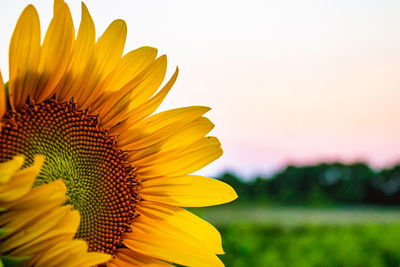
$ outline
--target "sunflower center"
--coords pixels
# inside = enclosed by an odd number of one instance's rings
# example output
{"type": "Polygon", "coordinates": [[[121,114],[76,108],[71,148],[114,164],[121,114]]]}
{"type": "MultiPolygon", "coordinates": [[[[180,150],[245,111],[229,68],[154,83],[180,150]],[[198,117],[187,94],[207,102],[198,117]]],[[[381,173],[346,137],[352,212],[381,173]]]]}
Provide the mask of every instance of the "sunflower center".
{"type": "Polygon", "coordinates": [[[37,185],[48,183],[57,179],[62,179],[67,186],[68,204],[72,204],[81,213],[81,222],[76,237],[88,241],[90,251],[95,251],[113,254],[117,247],[121,245],[121,239],[124,232],[129,231],[129,225],[135,216],[134,207],[137,197],[136,189],[138,184],[133,168],[125,162],[126,154],[116,148],[116,138],[110,135],[104,130],[100,128],[96,116],[89,115],[87,111],[77,109],[73,102],[59,103],[52,99],[36,105],[26,105],[16,111],[9,111],[3,118],[3,126],[0,133],[0,162],[8,160],[18,153],[26,156],[26,165],[31,165],[34,155],[39,154],[46,156],[45,163],[35,183],[37,185]]]}

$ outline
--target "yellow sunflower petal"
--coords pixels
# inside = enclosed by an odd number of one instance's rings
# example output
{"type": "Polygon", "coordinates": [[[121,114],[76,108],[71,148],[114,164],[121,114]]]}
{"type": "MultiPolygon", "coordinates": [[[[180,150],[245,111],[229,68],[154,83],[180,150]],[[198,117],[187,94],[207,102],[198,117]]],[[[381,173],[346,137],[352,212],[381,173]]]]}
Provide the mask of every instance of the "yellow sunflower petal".
{"type": "Polygon", "coordinates": [[[41,254],[36,254],[33,258],[29,260],[29,263],[34,263],[35,266],[68,266],[72,267],[89,266],[95,266],[106,262],[110,260],[111,256],[106,254],[93,252],[89,253],[85,252],[89,249],[85,241],[79,240],[74,240],[65,242],[61,238],[60,241],[47,247],[41,254]]]}
{"type": "Polygon", "coordinates": [[[10,42],[9,55],[9,95],[10,103],[13,108],[18,107],[24,104],[29,94],[33,91],[36,86],[37,78],[37,70],[40,53],[40,43],[41,39],[40,34],[40,24],[38,15],[36,10],[32,5],[28,5],[24,10],[19,18],[10,42]]]}
{"type": "Polygon", "coordinates": [[[213,129],[215,125],[207,118],[201,117],[196,120],[180,131],[171,136],[162,146],[162,151],[167,151],[184,148],[192,144],[201,139],[213,129]]]}
{"type": "Polygon", "coordinates": [[[226,203],[232,201],[237,198],[237,194],[233,188],[227,184],[215,179],[200,176],[190,175],[185,177],[189,180],[186,184],[181,181],[177,184],[174,183],[174,179],[183,179],[181,178],[160,178],[153,181],[153,186],[149,187],[143,182],[141,193],[144,200],[154,201],[176,206],[187,207],[199,207],[217,205],[226,203]]]}
{"type": "Polygon", "coordinates": [[[147,118],[139,122],[129,129],[128,131],[121,133],[119,140],[119,144],[121,148],[129,150],[136,150],[147,147],[163,140],[187,125],[188,124],[200,117],[210,109],[206,107],[196,106],[188,107],[175,109],[162,112],[147,118]]]}
{"type": "MultiPolygon", "coordinates": [[[[118,134],[123,132],[133,126],[137,122],[148,116],[154,112],[159,106],[162,102],[172,87],[176,80],[179,72],[177,67],[175,72],[171,78],[159,92],[148,101],[131,110],[126,114],[126,118],[122,122],[110,129],[110,132],[114,134],[118,134]]],[[[107,125],[104,126],[107,127],[107,125]]]]}
{"type": "Polygon", "coordinates": [[[53,11],[54,16],[55,16],[57,12],[58,12],[60,8],[62,8],[65,3],[64,0],[54,0],[54,4],[53,11]]]}
{"type": "Polygon", "coordinates": [[[136,266],[157,267],[173,267],[174,265],[169,264],[165,262],[158,260],[152,257],[146,256],[142,254],[136,252],[129,249],[120,249],[116,254],[115,258],[107,264],[113,266],[136,266]]]}
{"type": "Polygon", "coordinates": [[[98,85],[95,91],[106,91],[93,105],[92,108],[98,112],[101,123],[104,128],[110,128],[124,119],[129,111],[128,107],[131,103],[133,92],[133,90],[142,90],[135,85],[127,86],[125,85],[131,80],[144,83],[142,81],[144,76],[145,81],[150,79],[153,77],[146,77],[147,73],[153,73],[150,71],[142,71],[149,65],[153,66],[158,64],[151,64],[153,61],[157,53],[156,49],[149,47],[143,47],[129,53],[123,57],[119,64],[115,69],[103,83],[98,85]]]}
{"type": "Polygon", "coordinates": [[[42,213],[38,213],[36,209],[27,210],[22,215],[19,209],[14,209],[9,211],[6,217],[0,218],[0,223],[7,228],[8,232],[4,235],[5,237],[19,231],[23,231],[27,227],[33,222],[35,222],[41,215],[45,213],[49,213],[53,210],[56,209],[65,202],[66,201],[61,198],[56,200],[51,203],[46,203],[38,202],[38,204],[41,204],[41,209],[40,209],[42,213]],[[64,200],[62,201],[59,200],[64,200]]]}
{"type": "MultiPolygon", "coordinates": [[[[0,202],[7,202],[15,200],[25,195],[30,191],[36,177],[39,173],[44,160],[44,157],[37,157],[34,162],[32,166],[21,171],[13,175],[13,179],[4,184],[0,184],[0,202]]],[[[11,171],[14,173],[20,168],[23,161],[22,157],[18,157],[9,163],[2,163],[2,165],[14,165],[8,167],[12,168],[8,171],[8,175],[11,171]]],[[[6,174],[5,177],[11,177],[6,174]]],[[[2,181],[4,178],[0,178],[2,181]]],[[[3,168],[5,167],[0,167],[0,169],[3,168]]]]}
{"type": "Polygon", "coordinates": [[[112,259],[112,256],[107,254],[94,252],[89,253],[85,253],[83,250],[77,252],[75,257],[69,257],[65,262],[64,260],[63,265],[68,266],[80,267],[83,266],[94,266],[101,265],[107,262],[112,259]]]}
{"type": "Polygon", "coordinates": [[[86,67],[93,52],[95,44],[95,27],[92,19],[86,6],[82,1],[82,10],[81,21],[78,32],[77,38],[74,44],[71,61],[69,65],[68,69],[63,79],[59,84],[56,90],[56,96],[58,100],[63,101],[68,101],[78,93],[71,88],[77,89],[76,85],[82,77],[84,68],[86,67]]]}
{"type": "Polygon", "coordinates": [[[126,91],[119,90],[121,91],[105,92],[104,94],[96,103],[92,108],[98,112],[100,123],[105,129],[107,127],[104,125],[111,125],[115,124],[119,122],[127,115],[132,93],[132,90],[124,90],[126,91]]]}
{"type": "Polygon", "coordinates": [[[136,172],[144,180],[152,177],[169,176],[179,176],[192,173],[204,167],[221,156],[223,152],[220,146],[218,139],[214,137],[205,137],[185,149],[179,149],[178,152],[166,153],[164,157],[148,163],[144,162],[142,166],[137,166],[138,168],[136,172]]]}
{"type": "Polygon", "coordinates": [[[41,102],[51,96],[66,70],[70,61],[71,54],[74,38],[75,37],[72,19],[68,6],[61,0],[59,7],[55,11],[55,15],[50,24],[47,30],[43,44],[40,51],[40,61],[38,70],[41,74],[38,84],[34,91],[33,98],[34,102],[41,102]]]}
{"type": "Polygon", "coordinates": [[[154,145],[138,151],[132,152],[129,158],[136,166],[145,166],[156,162],[162,160],[166,157],[174,153],[178,153],[201,139],[214,128],[214,124],[208,119],[204,117],[200,117],[191,123],[181,130],[176,133],[172,135],[167,139],[160,145],[154,145]]]}
{"type": "Polygon", "coordinates": [[[96,66],[102,74],[102,76],[108,75],[117,65],[121,59],[126,39],[127,32],[127,28],[126,23],[122,20],[119,19],[112,22],[98,41],[95,48],[96,58],[96,66]]]}
{"type": "Polygon", "coordinates": [[[183,176],[162,177],[161,177],[150,179],[145,180],[141,182],[141,188],[145,188],[158,187],[162,184],[166,186],[189,185],[191,185],[193,181],[193,177],[190,175],[185,175],[183,176]]]}
{"type": "Polygon", "coordinates": [[[1,129],[1,121],[3,117],[7,110],[7,105],[5,91],[5,87],[2,76],[1,71],[0,72],[0,131],[1,129]]]}
{"type": "MultiPolygon", "coordinates": [[[[35,240],[27,244],[19,246],[14,252],[15,253],[25,254],[26,255],[30,253],[35,253],[43,249],[46,249],[49,245],[53,245],[57,244],[56,238],[59,237],[72,239],[75,235],[80,223],[80,217],[79,212],[75,210],[71,210],[71,207],[67,207],[65,215],[59,219],[55,225],[44,233],[40,235],[31,240],[35,240]]],[[[24,230],[29,232],[30,227],[24,230]]]]}
{"type": "Polygon", "coordinates": [[[105,114],[103,118],[101,118],[101,124],[105,129],[110,128],[120,122],[126,115],[128,108],[130,104],[131,94],[129,93],[125,95],[123,96],[125,97],[120,98],[118,102],[110,109],[109,113],[105,114]]]}
{"type": "MultiPolygon", "coordinates": [[[[166,142],[161,144],[159,150],[163,156],[159,157],[153,157],[143,158],[135,162],[135,166],[140,167],[142,172],[146,172],[148,168],[143,167],[158,168],[157,164],[165,163],[174,159],[180,158],[186,155],[201,154],[207,154],[207,151],[213,152],[220,149],[221,145],[219,141],[216,137],[212,137],[208,136],[207,137],[194,135],[193,137],[191,136],[194,140],[190,138],[187,139],[188,144],[185,144],[185,141],[182,142],[182,146],[178,146],[173,149],[164,148],[165,144],[174,136],[172,135],[166,142]],[[200,152],[204,150],[204,153],[200,152]]],[[[188,128],[189,126],[194,124],[198,119],[174,135],[179,137],[180,133],[184,133],[184,130],[188,128]]]]}
{"type": "Polygon", "coordinates": [[[123,56],[119,64],[114,71],[104,83],[102,86],[104,91],[116,91],[120,89],[130,81],[135,78],[138,74],[151,64],[155,60],[157,53],[157,49],[152,47],[145,46],[132,51],[123,56]]]}
{"type": "Polygon", "coordinates": [[[121,89],[110,94],[106,94],[95,103],[92,108],[98,112],[102,125],[112,120],[117,122],[125,118],[125,117],[129,111],[128,107],[129,105],[134,106],[135,100],[138,100],[137,105],[148,99],[158,88],[161,84],[165,75],[166,67],[166,60],[164,55],[155,61],[121,89]]]}
{"type": "Polygon", "coordinates": [[[56,181],[41,187],[34,187],[27,195],[22,198],[9,202],[2,202],[1,206],[11,210],[28,210],[32,204],[31,202],[39,203],[42,207],[46,207],[45,204],[46,203],[49,205],[53,205],[53,203],[62,203],[66,201],[66,189],[64,184],[60,181],[56,181]]]}
{"type": "Polygon", "coordinates": [[[167,59],[165,55],[163,55],[155,60],[154,63],[147,67],[143,72],[144,73],[142,77],[139,77],[139,82],[134,81],[134,87],[130,84],[125,85],[128,87],[134,88],[131,104],[132,107],[136,107],[142,104],[150,98],[157,90],[160,86],[165,77],[167,65],[167,59]]]}
{"type": "MultiPolygon", "coordinates": [[[[24,160],[23,156],[15,156],[13,159],[2,163],[0,163],[0,185],[3,186],[4,184],[5,183],[9,181],[10,179],[15,173],[18,170],[22,167],[24,160]]],[[[1,197],[0,200],[1,201],[2,201],[1,197]]]]}
{"type": "Polygon", "coordinates": [[[123,243],[129,248],[139,253],[167,261],[189,266],[224,266],[217,256],[211,252],[190,236],[181,230],[173,226],[166,224],[162,221],[139,217],[135,222],[135,229],[141,230],[126,234],[123,243]]]}
{"type": "Polygon", "coordinates": [[[113,71],[120,61],[123,51],[125,43],[127,31],[126,23],[122,20],[114,20],[109,26],[97,42],[95,46],[93,55],[85,69],[82,73],[81,80],[76,83],[72,91],[77,92],[76,99],[79,107],[86,107],[92,105],[94,100],[103,92],[100,90],[95,91],[96,86],[100,83],[113,71]]]}
{"type": "MultiPolygon", "coordinates": [[[[73,241],[64,241],[68,239],[69,238],[61,237],[56,237],[58,238],[54,238],[51,240],[56,242],[49,245],[51,246],[41,246],[45,248],[43,248],[38,252],[34,254],[25,262],[23,263],[29,266],[58,266],[56,262],[52,262],[46,265],[41,265],[41,263],[44,257],[49,253],[53,253],[54,248],[56,248],[60,245],[64,245],[64,243],[70,244],[71,246],[71,250],[80,249],[80,246],[78,245],[73,241]]],[[[60,253],[57,254],[57,259],[64,259],[64,256],[63,251],[59,251],[55,251],[60,253]]],[[[68,256],[73,256],[70,254],[65,254],[68,256]]]]}
{"type": "MultiPolygon", "coordinates": [[[[8,250],[14,250],[27,247],[28,246],[33,245],[31,249],[34,250],[36,249],[36,239],[45,233],[50,232],[52,228],[64,218],[71,210],[71,208],[67,206],[55,210],[49,214],[45,214],[34,223],[30,225],[23,231],[16,233],[11,237],[10,237],[0,245],[0,253],[4,253],[8,250]],[[36,227],[40,224],[40,228],[36,227]]],[[[71,225],[72,229],[68,229],[72,235],[76,232],[78,225],[74,224],[75,225],[71,225]]]]}
{"type": "Polygon", "coordinates": [[[80,240],[72,240],[74,241],[66,242],[62,242],[58,243],[53,246],[49,247],[49,250],[40,257],[37,262],[38,266],[40,264],[44,266],[47,266],[51,264],[56,265],[62,265],[63,262],[72,254],[77,253],[74,251],[79,250],[87,250],[87,246],[85,242],[80,240]]]}
{"type": "Polygon", "coordinates": [[[175,226],[196,239],[210,249],[210,251],[216,254],[223,254],[224,252],[222,248],[221,237],[219,233],[212,225],[184,209],[177,207],[149,201],[143,201],[136,207],[140,215],[149,217],[156,220],[162,220],[164,223],[175,226]]]}

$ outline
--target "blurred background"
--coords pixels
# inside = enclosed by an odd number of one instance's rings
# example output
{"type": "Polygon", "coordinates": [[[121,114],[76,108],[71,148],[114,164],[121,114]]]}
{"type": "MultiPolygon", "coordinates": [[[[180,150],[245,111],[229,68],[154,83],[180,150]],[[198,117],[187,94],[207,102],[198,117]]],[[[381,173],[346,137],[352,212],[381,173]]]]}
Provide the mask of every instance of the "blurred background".
{"type": "MultiPolygon", "coordinates": [[[[225,152],[223,157],[198,173],[220,179],[232,185],[238,191],[239,199],[231,204],[193,211],[215,225],[221,232],[226,255],[220,257],[228,266],[400,266],[400,261],[400,108],[400,38],[399,1],[346,0],[328,1],[207,0],[201,1],[167,0],[131,1],[114,0],[110,1],[86,0],[99,37],[113,19],[122,18],[128,23],[127,51],[145,45],[158,47],[160,54],[168,54],[170,77],[177,64],[180,68],[180,77],[160,110],[191,105],[205,105],[214,108],[208,115],[216,125],[212,134],[220,138],[225,152]]],[[[52,0],[1,0],[0,5],[0,68],[6,81],[8,76],[8,43],[19,15],[27,4],[32,3],[38,8],[44,34],[52,14],[52,0]]],[[[76,26],[80,20],[80,1],[68,0],[76,26]]]]}

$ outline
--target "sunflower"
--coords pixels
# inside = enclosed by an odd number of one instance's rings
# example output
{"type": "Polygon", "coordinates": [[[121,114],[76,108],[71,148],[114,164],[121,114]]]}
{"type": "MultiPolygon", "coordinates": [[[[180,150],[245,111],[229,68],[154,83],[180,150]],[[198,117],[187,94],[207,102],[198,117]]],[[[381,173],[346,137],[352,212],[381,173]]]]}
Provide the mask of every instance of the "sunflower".
{"type": "Polygon", "coordinates": [[[86,7],[82,2],[82,16],[76,39],[74,26],[68,6],[61,0],[54,0],[54,16],[41,43],[39,16],[32,4],[26,7],[19,18],[11,39],[9,53],[9,82],[4,84],[0,74],[0,202],[0,256],[3,261],[22,261],[26,264],[48,266],[55,265],[82,266],[100,264],[111,266],[171,266],[175,264],[191,266],[223,266],[216,254],[223,254],[220,235],[212,225],[187,211],[184,207],[198,207],[216,205],[232,201],[238,196],[230,186],[217,180],[191,174],[223,155],[218,138],[206,136],[214,126],[204,115],[210,108],[199,106],[179,108],[152,115],[170,90],[178,76],[178,67],[170,79],[162,86],[166,71],[167,61],[165,54],[157,58],[157,49],[150,47],[142,47],[123,55],[127,29],[123,20],[114,20],[97,41],[94,24],[86,7]]]}

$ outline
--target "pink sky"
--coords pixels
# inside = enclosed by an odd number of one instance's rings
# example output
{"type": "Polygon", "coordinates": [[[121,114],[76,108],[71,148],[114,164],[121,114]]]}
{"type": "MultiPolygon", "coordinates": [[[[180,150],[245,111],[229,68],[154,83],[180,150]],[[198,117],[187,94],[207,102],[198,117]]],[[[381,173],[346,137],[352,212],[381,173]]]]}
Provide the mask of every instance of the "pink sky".
{"type": "MultiPolygon", "coordinates": [[[[208,115],[217,126],[212,133],[220,138],[225,152],[223,157],[199,173],[214,176],[227,168],[248,176],[259,173],[268,173],[291,163],[303,164],[331,160],[364,160],[376,167],[388,166],[400,162],[400,21],[398,17],[400,10],[400,1],[318,1],[267,1],[261,0],[239,1],[230,0],[212,1],[181,1],[177,0],[129,1],[116,0],[112,1],[87,0],[86,3],[93,17],[99,36],[113,19],[122,18],[128,23],[127,51],[143,45],[154,46],[167,55],[170,63],[169,74],[178,65],[181,71],[177,82],[161,109],[192,105],[206,105],[214,108],[208,115]]],[[[48,24],[52,11],[52,1],[5,0],[0,2],[2,12],[0,27],[0,68],[6,75],[8,42],[19,14],[27,3],[32,3],[37,7],[44,27],[48,24]]],[[[80,21],[80,1],[66,1],[70,5],[75,21],[80,21]]]]}

